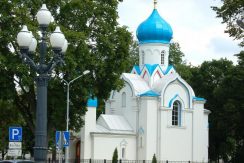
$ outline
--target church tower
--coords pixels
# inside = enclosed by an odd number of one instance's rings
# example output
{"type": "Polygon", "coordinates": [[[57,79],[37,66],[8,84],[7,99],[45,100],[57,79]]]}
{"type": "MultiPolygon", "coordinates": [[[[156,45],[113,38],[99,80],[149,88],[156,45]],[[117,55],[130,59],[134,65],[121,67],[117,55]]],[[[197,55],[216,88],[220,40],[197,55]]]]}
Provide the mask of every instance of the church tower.
{"type": "Polygon", "coordinates": [[[137,29],[137,37],[139,41],[139,62],[140,68],[148,64],[152,65],[153,64],[159,64],[163,71],[164,71],[168,68],[169,46],[171,40],[173,35],[173,32],[171,27],[159,14],[157,10],[157,2],[158,1],[154,0],[154,9],[150,16],[143,22],[141,23],[137,29]]]}

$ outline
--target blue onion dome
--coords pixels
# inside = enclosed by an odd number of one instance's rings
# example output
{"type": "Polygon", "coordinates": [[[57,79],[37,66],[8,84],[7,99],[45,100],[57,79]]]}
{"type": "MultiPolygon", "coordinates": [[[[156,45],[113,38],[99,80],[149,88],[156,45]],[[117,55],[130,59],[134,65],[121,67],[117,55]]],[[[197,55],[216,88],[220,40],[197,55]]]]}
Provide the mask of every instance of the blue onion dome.
{"type": "Polygon", "coordinates": [[[149,43],[162,43],[166,44],[170,43],[171,38],[172,40],[173,32],[171,26],[160,16],[157,10],[158,9],[154,9],[152,13],[149,17],[148,19],[141,23],[137,29],[137,37],[139,41],[140,44],[149,43]]]}

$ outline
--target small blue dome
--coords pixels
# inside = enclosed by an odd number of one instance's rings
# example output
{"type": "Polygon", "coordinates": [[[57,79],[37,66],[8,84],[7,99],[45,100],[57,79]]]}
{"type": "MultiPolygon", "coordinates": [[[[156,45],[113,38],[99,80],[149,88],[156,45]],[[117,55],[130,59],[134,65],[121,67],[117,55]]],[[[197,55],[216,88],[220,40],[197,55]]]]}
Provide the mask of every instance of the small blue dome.
{"type": "Polygon", "coordinates": [[[149,43],[161,43],[168,44],[172,38],[173,32],[171,26],[161,17],[156,9],[154,9],[152,13],[149,17],[148,19],[141,23],[137,29],[137,37],[139,41],[140,44],[149,43]]]}

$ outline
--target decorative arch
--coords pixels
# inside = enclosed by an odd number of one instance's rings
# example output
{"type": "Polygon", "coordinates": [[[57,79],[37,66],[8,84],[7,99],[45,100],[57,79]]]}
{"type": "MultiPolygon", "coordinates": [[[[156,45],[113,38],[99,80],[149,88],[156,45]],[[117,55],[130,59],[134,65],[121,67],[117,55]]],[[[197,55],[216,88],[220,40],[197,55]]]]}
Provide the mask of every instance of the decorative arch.
{"type": "Polygon", "coordinates": [[[181,81],[183,80],[178,77],[176,77],[176,78],[172,80],[165,84],[164,88],[162,90],[162,95],[164,104],[165,102],[165,91],[168,87],[169,85],[176,81],[180,83],[186,90],[188,97],[189,108],[192,108],[192,104],[191,97],[194,96],[195,96],[193,91],[190,87],[189,89],[186,83],[184,82],[186,81],[181,81]],[[192,93],[190,91],[191,89],[192,93]]]}
{"type": "Polygon", "coordinates": [[[134,94],[134,92],[132,86],[128,83],[130,82],[124,81],[126,85],[128,85],[131,91],[131,98],[134,94]]]}
{"type": "Polygon", "coordinates": [[[181,97],[177,94],[171,98],[169,102],[168,107],[171,108],[173,103],[175,102],[173,101],[180,101],[181,105],[182,103],[182,108],[185,108],[185,106],[184,102],[181,97]]]}

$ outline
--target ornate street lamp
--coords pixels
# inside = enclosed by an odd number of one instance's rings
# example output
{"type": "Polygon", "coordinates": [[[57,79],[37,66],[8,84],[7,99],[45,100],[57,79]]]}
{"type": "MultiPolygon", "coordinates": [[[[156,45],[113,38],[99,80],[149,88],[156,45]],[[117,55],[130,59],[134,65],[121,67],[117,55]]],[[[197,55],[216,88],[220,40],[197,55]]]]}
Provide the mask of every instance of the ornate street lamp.
{"type": "Polygon", "coordinates": [[[37,97],[36,120],[35,137],[34,158],[36,163],[42,163],[46,162],[47,158],[48,141],[47,140],[47,87],[50,76],[51,71],[58,65],[62,65],[64,62],[63,58],[64,54],[67,49],[68,43],[64,36],[59,27],[56,27],[55,31],[50,35],[50,41],[54,54],[51,60],[46,63],[46,57],[47,47],[46,42],[47,32],[47,28],[50,22],[51,22],[52,16],[50,12],[44,3],[41,8],[37,14],[37,20],[39,24],[41,32],[40,53],[40,59],[38,63],[35,63],[31,56],[35,52],[37,44],[36,40],[30,31],[28,31],[27,26],[24,25],[22,30],[18,33],[17,38],[17,42],[20,48],[20,55],[23,61],[27,64],[38,74],[35,79],[37,86],[37,97]]]}

